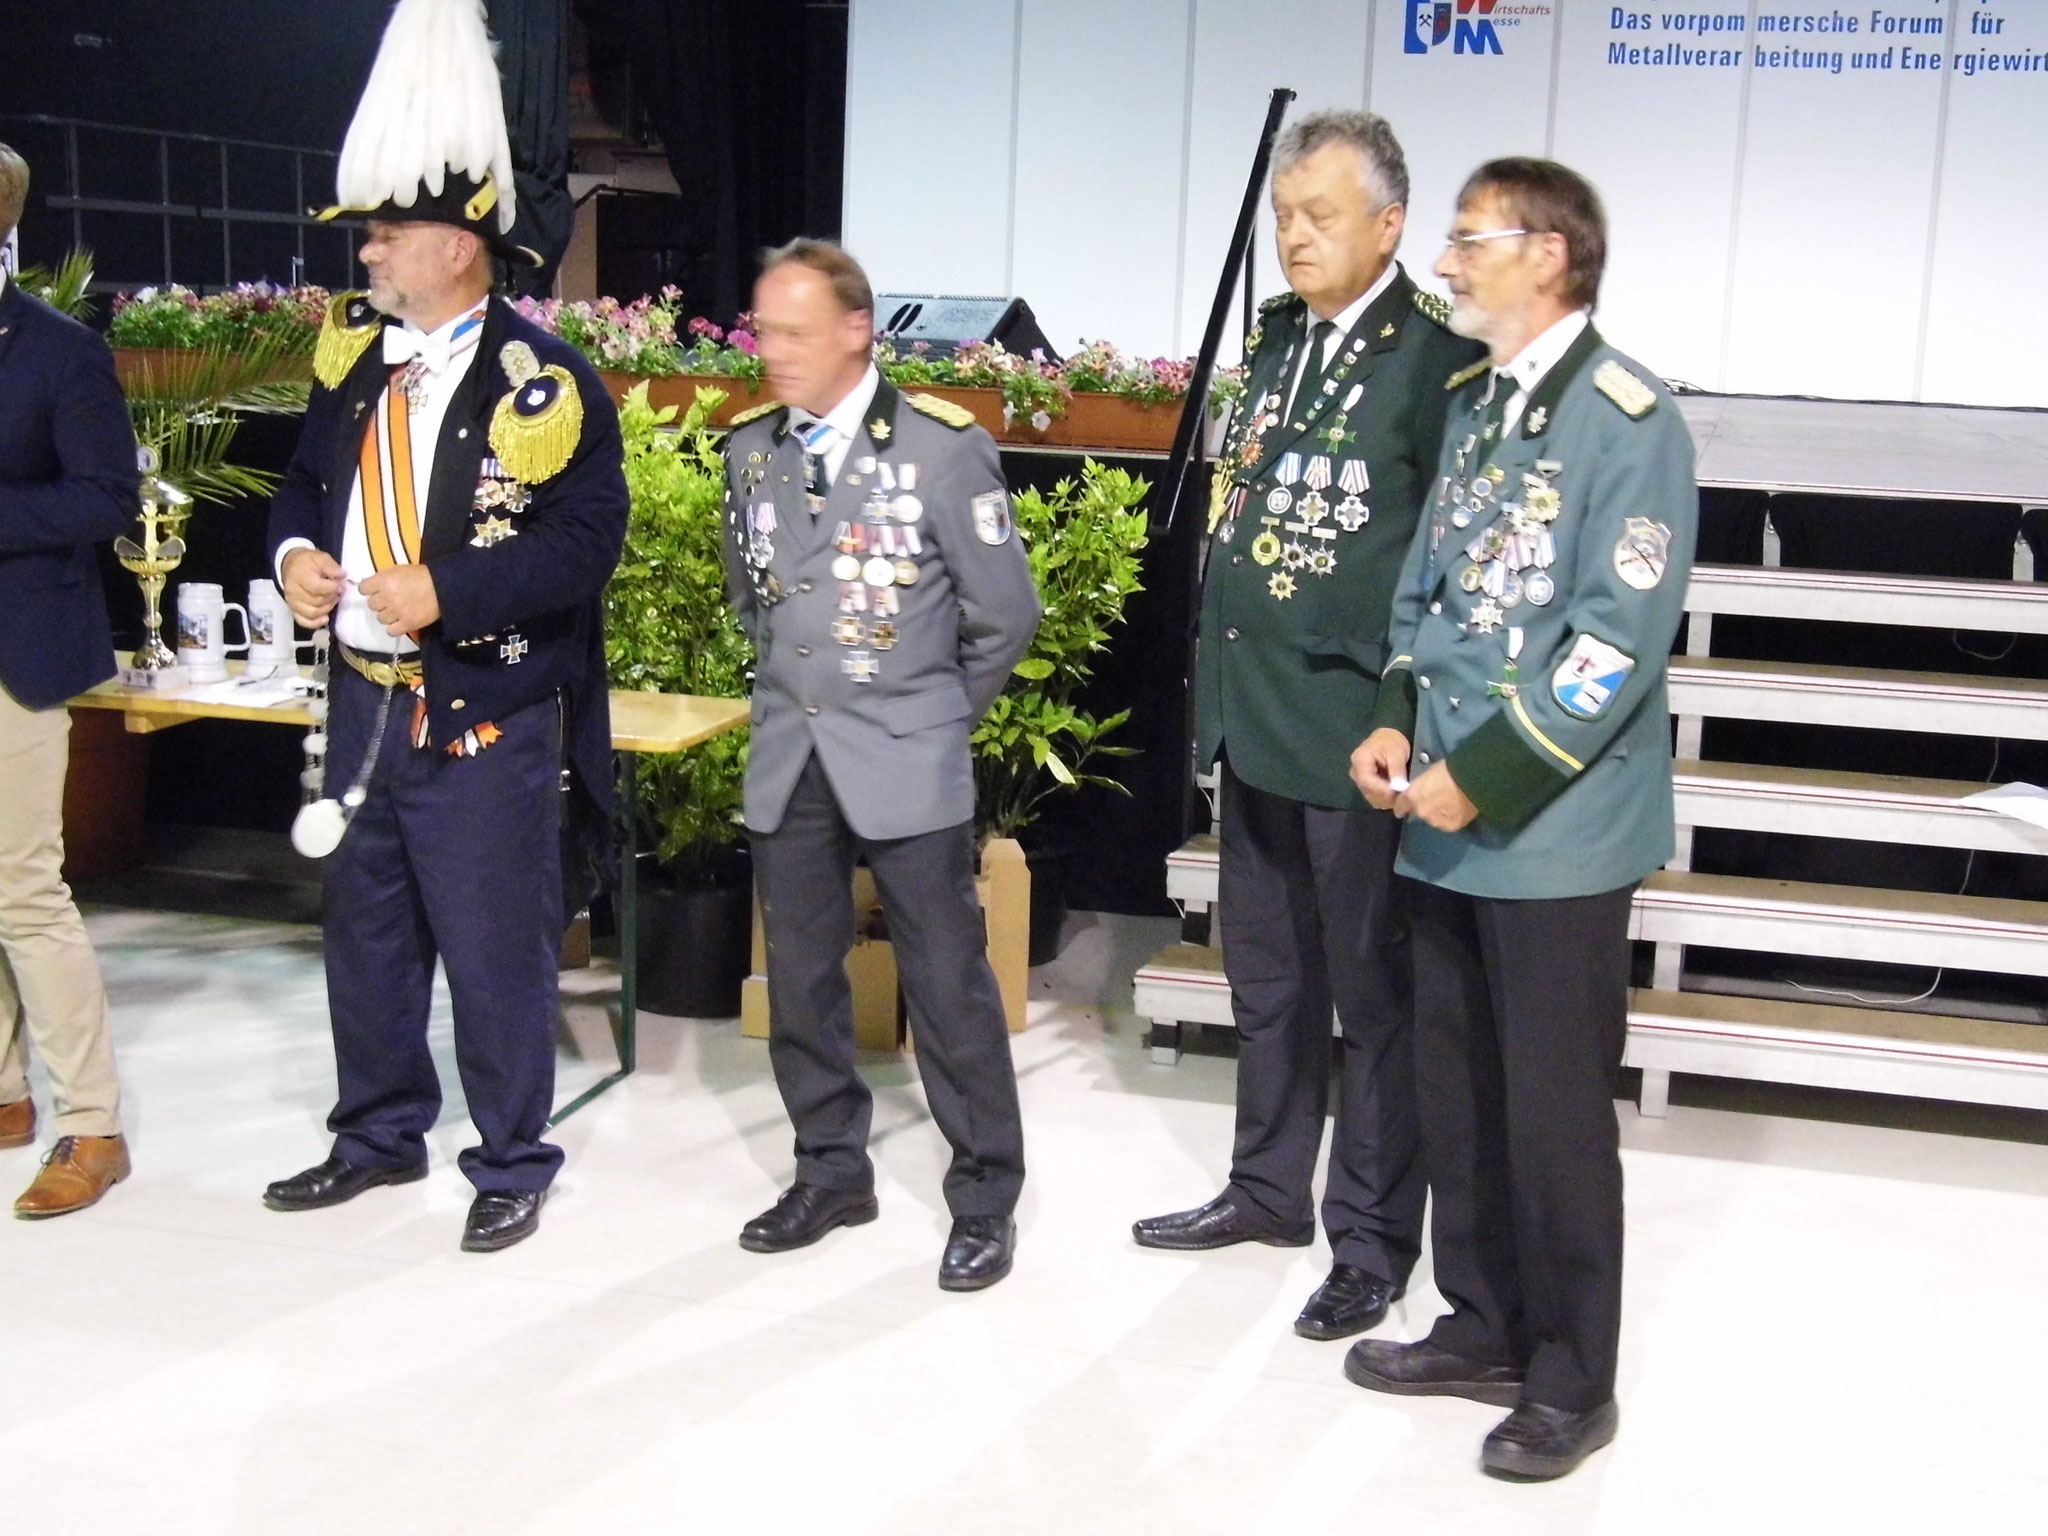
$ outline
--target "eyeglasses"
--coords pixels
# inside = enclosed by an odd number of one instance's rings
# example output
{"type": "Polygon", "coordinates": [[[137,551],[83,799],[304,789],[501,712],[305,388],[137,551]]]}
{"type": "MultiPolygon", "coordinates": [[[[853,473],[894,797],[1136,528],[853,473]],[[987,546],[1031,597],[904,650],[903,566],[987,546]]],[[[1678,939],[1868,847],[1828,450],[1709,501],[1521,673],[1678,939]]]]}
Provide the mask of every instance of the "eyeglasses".
{"type": "Polygon", "coordinates": [[[1454,232],[1448,235],[1446,241],[1447,248],[1454,250],[1462,257],[1471,255],[1487,242],[1504,238],[1529,235],[1533,232],[1521,227],[1459,234],[1454,232]]]}

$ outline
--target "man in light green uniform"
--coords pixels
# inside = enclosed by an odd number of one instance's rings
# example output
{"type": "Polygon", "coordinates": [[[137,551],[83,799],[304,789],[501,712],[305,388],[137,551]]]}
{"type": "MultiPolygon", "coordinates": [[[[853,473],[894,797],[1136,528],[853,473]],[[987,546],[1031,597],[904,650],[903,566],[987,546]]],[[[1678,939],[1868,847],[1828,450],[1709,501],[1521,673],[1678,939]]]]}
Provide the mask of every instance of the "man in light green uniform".
{"type": "Polygon", "coordinates": [[[1686,591],[1698,514],[1692,443],[1677,409],[1653,375],[1606,344],[1589,322],[1606,254],[1604,215],[1592,186],[1553,161],[1491,161],[1468,180],[1440,272],[1453,288],[1453,328],[1488,342],[1492,360],[1456,376],[1440,469],[1395,596],[1390,659],[1371,734],[1353,754],[1352,776],[1367,799],[1407,819],[1397,868],[1413,880],[1417,1081],[1437,1284],[1452,1309],[1420,1343],[1360,1342],[1345,1362],[1359,1385],[1393,1393],[1458,1395],[1515,1409],[1485,1440],[1483,1465],[1508,1477],[1559,1477],[1613,1437],[1623,1238],[1622,1182],[1612,1093],[1625,1039],[1632,890],[1674,852],[1666,666],[1686,591]]]}

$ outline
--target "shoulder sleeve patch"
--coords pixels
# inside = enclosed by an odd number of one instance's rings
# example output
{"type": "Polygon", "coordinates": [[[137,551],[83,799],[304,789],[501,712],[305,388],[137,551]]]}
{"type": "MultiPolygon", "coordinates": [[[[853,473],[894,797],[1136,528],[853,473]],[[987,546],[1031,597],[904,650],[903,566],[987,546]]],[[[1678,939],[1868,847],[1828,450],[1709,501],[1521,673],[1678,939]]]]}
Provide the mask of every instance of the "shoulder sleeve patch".
{"type": "Polygon", "coordinates": [[[736,428],[765,417],[784,408],[783,402],[771,400],[737,413],[729,422],[729,427],[736,428]]]}
{"type": "Polygon", "coordinates": [[[1639,419],[1654,409],[1658,402],[1653,390],[1620,362],[1610,358],[1596,369],[1592,378],[1594,386],[1632,419],[1639,419]]]}
{"type": "Polygon", "coordinates": [[[972,411],[963,406],[929,394],[915,393],[904,397],[907,403],[916,410],[957,430],[963,430],[976,424],[976,418],[972,411]]]}
{"type": "Polygon", "coordinates": [[[1451,316],[1451,305],[1444,297],[1432,291],[1422,289],[1418,287],[1412,295],[1412,302],[1416,309],[1439,326],[1448,327],[1451,316]]]}
{"type": "Polygon", "coordinates": [[[1456,390],[1487,372],[1491,366],[1491,359],[1484,358],[1455,373],[1446,381],[1445,388],[1449,390],[1456,390]]]}
{"type": "Polygon", "coordinates": [[[383,315],[369,306],[366,293],[354,291],[335,294],[330,301],[315,344],[313,365],[315,378],[328,389],[337,389],[381,330],[383,315]]]}

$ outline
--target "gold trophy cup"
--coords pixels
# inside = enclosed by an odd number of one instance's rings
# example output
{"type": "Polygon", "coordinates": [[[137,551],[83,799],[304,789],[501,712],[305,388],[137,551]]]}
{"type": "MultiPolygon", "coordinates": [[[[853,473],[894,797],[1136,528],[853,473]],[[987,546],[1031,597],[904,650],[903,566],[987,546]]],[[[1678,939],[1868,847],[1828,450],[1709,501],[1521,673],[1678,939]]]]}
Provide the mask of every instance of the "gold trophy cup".
{"type": "Polygon", "coordinates": [[[162,639],[161,601],[168,574],[179,566],[186,551],[182,533],[191,514],[191,497],[155,475],[159,460],[154,450],[145,446],[138,448],[138,465],[142,473],[140,492],[141,544],[125,536],[115,540],[115,552],[124,568],[138,576],[145,604],[145,636],[128,666],[122,669],[122,680],[136,687],[174,688],[183,675],[176,654],[162,639]]]}

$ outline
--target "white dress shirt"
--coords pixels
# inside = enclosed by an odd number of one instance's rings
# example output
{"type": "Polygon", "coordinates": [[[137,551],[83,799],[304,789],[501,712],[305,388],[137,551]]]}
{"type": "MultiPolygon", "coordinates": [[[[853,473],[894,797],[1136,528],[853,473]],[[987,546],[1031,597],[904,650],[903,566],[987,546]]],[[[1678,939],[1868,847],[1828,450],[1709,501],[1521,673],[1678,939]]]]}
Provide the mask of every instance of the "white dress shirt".
{"type": "Polygon", "coordinates": [[[822,462],[827,484],[835,482],[852,443],[861,431],[867,411],[879,387],[880,377],[877,369],[871,362],[858,382],[831,410],[821,417],[800,408],[792,408],[793,429],[801,436],[813,422],[822,421],[833,429],[823,449],[822,462]]]}
{"type": "MultiPolygon", "coordinates": [[[[424,534],[435,451],[447,409],[471,365],[481,328],[472,328],[464,343],[449,344],[454,330],[475,311],[467,310],[431,333],[422,333],[409,323],[384,329],[384,361],[395,367],[418,355],[427,365],[423,405],[414,410],[409,420],[415,497],[424,534]]],[[[329,622],[335,639],[355,651],[373,654],[411,654],[419,649],[411,637],[390,635],[357,587],[376,572],[365,529],[360,469],[352,481],[340,560],[346,581],[329,622]]],[[[280,544],[275,559],[280,586],[285,558],[294,548],[313,547],[311,541],[295,537],[280,544]]]]}
{"type": "Polygon", "coordinates": [[[1589,311],[1581,309],[1559,320],[1531,341],[1503,368],[1496,369],[1497,378],[1492,387],[1498,389],[1511,380],[1516,390],[1506,406],[1501,432],[1503,439],[1518,423],[1530,396],[1543,378],[1578,338],[1590,322],[1589,311]]]}
{"type": "MultiPolygon", "coordinates": [[[[1304,369],[1313,364],[1315,378],[1321,378],[1336,350],[1355,327],[1364,313],[1390,286],[1398,271],[1397,263],[1390,259],[1381,274],[1364,294],[1332,318],[1334,329],[1330,332],[1319,357],[1310,359],[1309,334],[1305,334],[1301,357],[1282,402],[1284,407],[1294,401],[1304,369]]],[[[1311,309],[1306,318],[1310,334],[1321,318],[1311,309]]]]}

